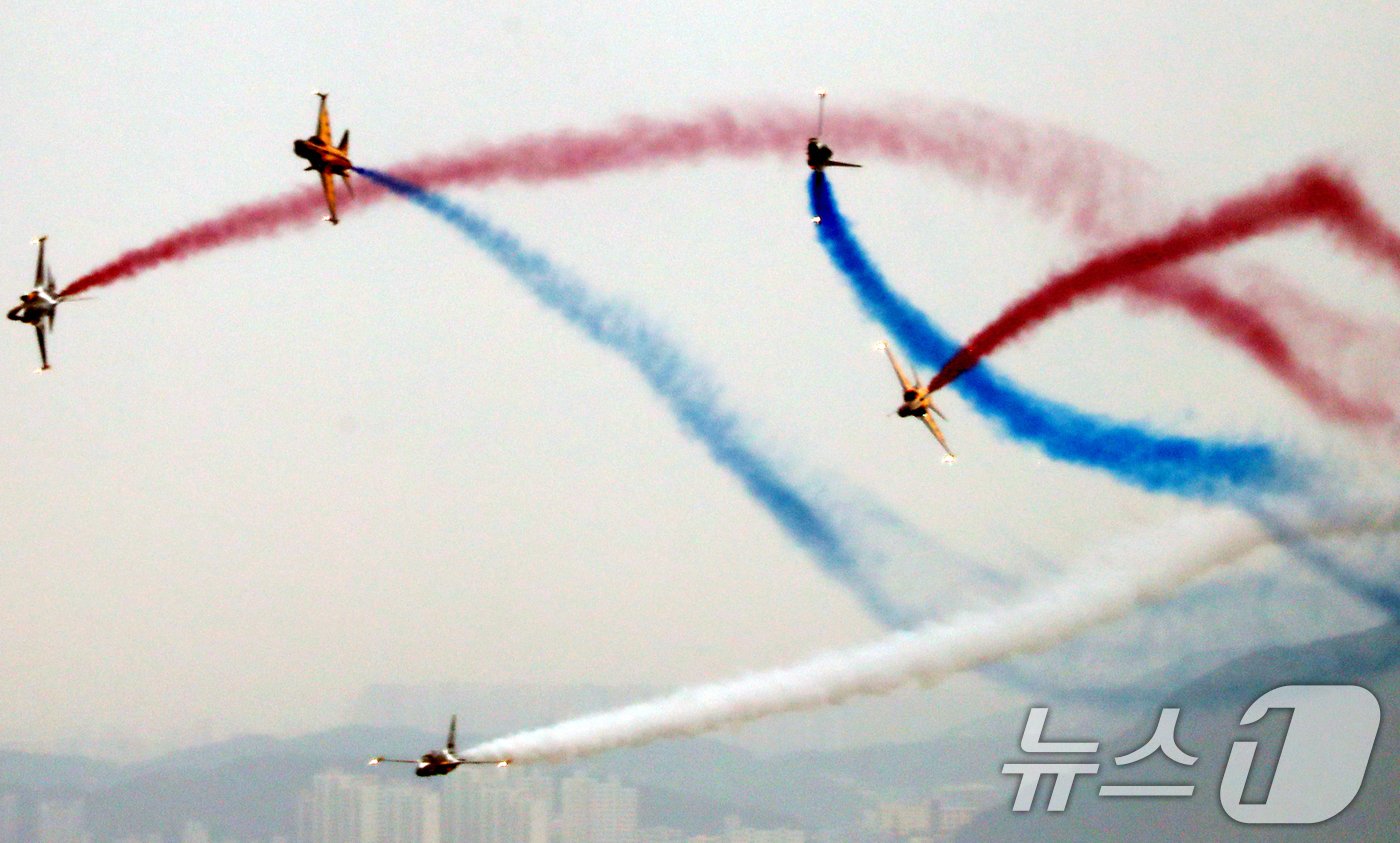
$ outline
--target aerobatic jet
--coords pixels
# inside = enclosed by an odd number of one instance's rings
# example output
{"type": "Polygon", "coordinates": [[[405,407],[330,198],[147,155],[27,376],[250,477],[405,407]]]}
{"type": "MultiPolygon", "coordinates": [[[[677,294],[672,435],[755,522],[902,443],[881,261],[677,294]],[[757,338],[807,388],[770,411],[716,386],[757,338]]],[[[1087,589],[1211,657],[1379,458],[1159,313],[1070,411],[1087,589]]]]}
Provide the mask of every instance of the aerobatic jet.
{"type": "Polygon", "coordinates": [[[56,309],[59,303],[70,299],[59,294],[51,269],[45,264],[45,245],[47,236],[41,236],[35,240],[39,248],[33,290],[20,295],[20,304],[7,313],[7,319],[34,326],[41,357],[41,371],[52,368],[48,362],[46,336],[53,331],[56,309]]]}
{"type": "Polygon", "coordinates": [[[294,154],[308,161],[307,171],[314,170],[319,173],[329,213],[325,219],[333,224],[338,224],[334,178],[337,174],[343,179],[347,189],[353,191],[350,181],[350,171],[353,166],[348,156],[349,130],[345,131],[338,146],[332,145],[330,124],[326,102],[328,94],[319,91],[314,94],[320,98],[319,112],[316,133],[308,138],[294,140],[294,154]]]}
{"type": "Polygon", "coordinates": [[[827,167],[860,167],[860,164],[850,163],[832,160],[834,152],[821,141],[824,112],[824,104],[827,93],[824,89],[820,89],[816,92],[819,99],[819,110],[816,136],[809,138],[807,149],[807,164],[814,171],[820,171],[827,167]]]}
{"type": "Polygon", "coordinates": [[[933,404],[928,388],[919,382],[917,370],[912,381],[904,373],[887,342],[882,341],[876,346],[885,352],[890,361],[903,390],[903,402],[895,412],[901,417],[917,416],[923,421],[946,452],[944,462],[953,462],[956,458],[933,417],[933,413],[946,420],[946,416],[933,404]]]}
{"type": "Polygon", "coordinates": [[[378,756],[369,760],[368,765],[373,766],[383,763],[400,763],[416,765],[415,774],[420,777],[447,775],[461,765],[484,764],[493,764],[499,767],[509,766],[510,760],[494,761],[478,761],[464,760],[456,754],[455,738],[457,718],[453,715],[451,720],[445,748],[429,752],[417,759],[397,759],[378,756]]]}

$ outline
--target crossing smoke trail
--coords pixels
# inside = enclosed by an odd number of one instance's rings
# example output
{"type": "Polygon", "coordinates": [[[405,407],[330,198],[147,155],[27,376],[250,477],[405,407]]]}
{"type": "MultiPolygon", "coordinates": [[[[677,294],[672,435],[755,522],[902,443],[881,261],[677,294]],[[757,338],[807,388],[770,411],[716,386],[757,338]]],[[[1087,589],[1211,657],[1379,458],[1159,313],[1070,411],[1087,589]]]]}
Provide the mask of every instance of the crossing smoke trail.
{"type": "MultiPolygon", "coordinates": [[[[1140,228],[1161,213],[1144,207],[1144,169],[1111,150],[1062,131],[1029,126],[975,107],[923,108],[901,108],[899,115],[853,110],[831,122],[844,151],[918,163],[932,163],[965,182],[1025,197],[1039,215],[1064,219],[1078,235],[1100,241],[1120,236],[1124,228],[1140,228]]],[[[447,158],[433,157],[395,169],[431,184],[486,184],[507,180],[534,183],[577,178],[622,169],[700,160],[717,155],[740,158],[793,154],[809,131],[810,114],[788,110],[756,109],[746,113],[719,111],[676,121],[638,119],[625,122],[620,128],[593,133],[566,131],[486,146],[447,158]]],[[[316,224],[324,210],[319,190],[307,189],[240,207],[129,252],[72,283],[64,292],[69,294],[133,277],[144,271],[212,249],[316,224]]],[[[812,546],[834,571],[855,558],[839,534],[833,543],[820,535],[812,546]]],[[[1316,324],[1321,310],[1299,301],[1285,327],[1316,324]]],[[[904,614],[875,592],[871,610],[891,624],[904,614]]],[[[366,208],[385,197],[384,189],[369,184],[359,191],[353,209],[366,208]]],[[[1333,315],[1334,335],[1348,337],[1351,349],[1359,346],[1354,325],[1333,315]]],[[[798,498],[783,526],[800,523],[811,504],[798,498]]],[[[1265,314],[1271,299],[1265,289],[1247,303],[1265,314]]],[[[1162,285],[1167,292],[1152,300],[1172,305],[1177,286],[1162,285]]],[[[1315,349],[1319,358],[1338,346],[1321,341],[1315,349]]],[[[1280,318],[1265,316],[1276,327],[1280,318]]],[[[857,593],[871,586],[856,584],[857,593]]]]}
{"type": "Polygon", "coordinates": [[[1375,430],[1400,442],[1400,431],[1393,427],[1400,404],[1400,391],[1377,362],[1400,358],[1400,330],[1388,325],[1362,323],[1320,308],[1279,284],[1264,289],[1244,287],[1232,295],[1224,285],[1177,266],[1122,276],[1104,286],[1105,293],[1121,285],[1131,301],[1150,307],[1172,306],[1193,316],[1207,331],[1245,351],[1323,418],[1375,430]],[[1289,325],[1307,325],[1307,331],[1289,330],[1289,325]],[[1364,346],[1368,352],[1358,359],[1356,352],[1364,346]]]}
{"type": "MultiPolygon", "coordinates": [[[[959,380],[960,391],[980,413],[998,423],[1005,433],[1019,441],[1036,446],[1051,457],[1102,470],[1146,490],[1203,498],[1220,498],[1245,489],[1289,489],[1296,481],[1296,467],[1284,462],[1265,444],[1215,443],[1162,434],[1147,428],[1092,415],[1026,391],[987,367],[980,367],[959,380]]],[[[815,230],[830,259],[848,281],[864,310],[890,333],[916,362],[936,367],[951,357],[958,345],[906,299],[894,292],[852,233],[838,209],[827,178],[816,172],[808,182],[812,214],[822,220],[815,230]]]]}
{"type": "MultiPolygon", "coordinates": [[[[874,579],[869,549],[858,542],[853,528],[790,480],[784,479],[776,466],[750,449],[739,419],[715,407],[716,392],[707,376],[630,306],[596,297],[579,281],[554,268],[547,259],[524,249],[515,238],[442,196],[377,171],[363,170],[361,174],[403,196],[448,222],[509,269],[542,302],[585,331],[593,339],[617,351],[633,364],[657,393],[665,399],[683,426],[706,444],[717,463],[733,472],[799,545],[811,552],[824,570],[846,584],[874,617],[891,627],[907,627],[937,611],[936,607],[902,605],[874,579]]],[[[1087,696],[1082,686],[1038,670],[998,665],[991,670],[994,678],[1039,694],[1087,696]]],[[[988,593],[987,568],[959,559],[922,536],[905,539],[927,551],[947,568],[972,579],[960,582],[958,588],[988,593]]],[[[1144,699],[1165,689],[1159,683],[1109,684],[1116,680],[1103,679],[1088,695],[1100,700],[1144,699]]],[[[901,527],[890,514],[878,516],[889,527],[901,527]]],[[[1119,662],[1141,661],[1141,653],[1119,662]]]]}
{"type": "MultiPolygon", "coordinates": [[[[996,610],[967,614],[905,632],[862,647],[820,655],[794,666],[755,673],[730,681],[684,689],[664,697],[485,742],[466,750],[464,757],[473,761],[558,762],[664,739],[695,735],[779,714],[838,705],[854,697],[886,694],[917,681],[927,686],[967,670],[1024,654],[1043,651],[1095,626],[1126,615],[1140,606],[1165,600],[1189,582],[1271,543],[1268,535],[1243,515],[1226,512],[1186,517],[1152,531],[1121,539],[1075,566],[1082,572],[1035,596],[996,610]]],[[[1393,514],[1343,526],[1320,527],[1316,532],[1331,534],[1395,528],[1393,514]]]]}
{"type": "MultiPolygon", "coordinates": [[[[1146,237],[1097,255],[1076,269],[1059,275],[1012,305],[955,352],[932,380],[930,390],[948,385],[994,351],[1059,312],[1116,287],[1141,286],[1141,274],[1289,227],[1318,221],[1361,254],[1382,263],[1400,276],[1400,237],[1389,231],[1365,202],[1351,180],[1322,166],[1309,166],[1287,177],[1223,202],[1207,214],[1187,216],[1164,233],[1146,237]]],[[[1240,308],[1223,309],[1220,300],[1205,296],[1186,302],[1192,312],[1222,327],[1232,323],[1240,333],[1239,342],[1286,379],[1292,380],[1299,369],[1282,338],[1254,314],[1240,308]]]]}
{"type": "MultiPolygon", "coordinates": [[[[971,370],[957,382],[961,393],[984,415],[995,420],[1013,438],[1038,447],[1058,459],[1109,471],[1118,479],[1154,491],[1204,499],[1230,500],[1243,506],[1271,525],[1277,521],[1262,493],[1304,492],[1304,479],[1315,472],[1280,458],[1267,445],[1214,443],[1161,435],[1142,427],[1113,422],[1034,395],[984,366],[971,370]]],[[[895,336],[915,360],[932,365],[951,356],[955,345],[924,313],[893,291],[849,229],[824,174],[814,173],[808,184],[812,211],[822,222],[815,228],[828,256],[846,278],[866,312],[895,336]]],[[[1396,616],[1400,595],[1391,586],[1355,575],[1324,554],[1305,553],[1300,557],[1356,598],[1396,616]]]]}
{"type": "MultiPolygon", "coordinates": [[[[1160,208],[1149,207],[1146,168],[1104,145],[1052,127],[1036,126],[969,105],[936,107],[914,101],[887,112],[852,109],[832,117],[831,132],[850,153],[934,165],[969,184],[1024,197],[1039,215],[1064,220],[1075,233],[1097,244],[1122,239],[1165,216],[1160,208]]],[[[1356,423],[1381,423],[1400,407],[1400,393],[1388,366],[1375,364],[1400,342],[1394,326],[1364,324],[1293,294],[1280,282],[1237,284],[1231,276],[1175,268],[1154,273],[1127,293],[1148,304],[1185,310],[1212,332],[1250,352],[1325,417],[1356,423]],[[1288,346],[1287,364],[1278,349],[1288,346]]],[[[641,118],[624,119],[619,129],[590,132],[567,130],[490,145],[451,156],[434,156],[394,168],[400,176],[423,186],[482,185],[507,180],[532,183],[579,178],[622,169],[697,161],[710,156],[742,158],[793,154],[809,130],[810,114],[789,109],[756,108],[745,111],[712,111],[693,118],[667,121],[641,118]]],[[[72,282],[63,292],[72,296],[211,249],[310,226],[323,212],[319,190],[306,189],[236,208],[132,250],[72,282]]],[[[358,194],[349,210],[363,209],[384,198],[383,190],[372,184],[358,194]]],[[[1373,229],[1368,248],[1393,248],[1394,240],[1381,225],[1373,229]]]]}
{"type": "Polygon", "coordinates": [[[600,297],[553,265],[544,256],[526,249],[517,239],[459,205],[401,179],[374,170],[359,168],[355,171],[444,220],[503,265],[539,301],[580,329],[592,340],[623,355],[666,403],[686,431],[704,444],[713,460],[731,472],[799,546],[812,553],[826,572],[850,587],[871,614],[890,627],[909,624],[909,615],[894,605],[867,577],[860,555],[837,526],[838,516],[787,481],[778,467],[753,448],[739,418],[718,408],[718,390],[706,373],[684,355],[662,330],[628,304],[600,297]]]}
{"type": "MultiPolygon", "coordinates": [[[[1326,417],[1364,426],[1390,438],[1391,445],[1400,444],[1400,426],[1394,423],[1400,416],[1400,380],[1394,377],[1396,361],[1400,359],[1400,325],[1380,319],[1365,319],[1333,312],[1321,307],[1263,266],[1237,266],[1228,276],[1216,276],[1222,283],[1208,284],[1212,293],[1240,303],[1247,315],[1213,330],[1219,335],[1244,330],[1265,334],[1255,315],[1263,316],[1265,322],[1287,334],[1288,359],[1298,368],[1294,371],[1274,370],[1301,397],[1316,396],[1312,407],[1326,417]]],[[[1130,303],[1154,310],[1160,302],[1137,297],[1129,290],[1130,303]]],[[[1148,273],[1143,282],[1151,285],[1160,273],[1148,273]]],[[[1191,274],[1178,269],[1176,274],[1191,274]]]]}
{"type": "MultiPolygon", "coordinates": [[[[931,108],[914,102],[893,111],[845,111],[831,121],[832,135],[847,153],[932,165],[972,186],[1020,195],[1039,215],[1064,221],[1073,232],[1094,243],[1119,238],[1164,216],[1142,200],[1152,194],[1145,168],[1109,148],[1064,131],[1025,124],[976,107],[931,108]]],[[[793,154],[809,131],[807,112],[761,108],[744,111],[716,111],[678,120],[629,119],[614,129],[593,132],[563,131],[479,147],[450,157],[434,156],[406,165],[405,171],[431,184],[485,184],[507,180],[535,183],[578,178],[625,168],[698,161],[715,154],[739,158],[793,154]]],[[[1232,287],[1230,293],[1297,344],[1305,340],[1313,370],[1339,369],[1352,378],[1348,389],[1362,397],[1396,385],[1389,366],[1364,364],[1394,359],[1392,354],[1374,353],[1374,336],[1384,330],[1387,342],[1396,338],[1389,326],[1361,325],[1295,295],[1282,310],[1275,307],[1282,285],[1271,280],[1232,287]]],[[[77,280],[64,292],[75,293],[215,248],[314,224],[324,211],[319,191],[309,188],[236,209],[129,252],[77,280]]],[[[1142,293],[1145,301],[1176,307],[1190,285],[1164,283],[1142,293]]],[[[386,196],[382,188],[371,184],[360,189],[354,208],[366,208],[386,196]]],[[[1194,273],[1188,277],[1203,291],[1235,280],[1194,273]]],[[[1177,439],[1188,452],[1198,443],[1177,439]]]]}

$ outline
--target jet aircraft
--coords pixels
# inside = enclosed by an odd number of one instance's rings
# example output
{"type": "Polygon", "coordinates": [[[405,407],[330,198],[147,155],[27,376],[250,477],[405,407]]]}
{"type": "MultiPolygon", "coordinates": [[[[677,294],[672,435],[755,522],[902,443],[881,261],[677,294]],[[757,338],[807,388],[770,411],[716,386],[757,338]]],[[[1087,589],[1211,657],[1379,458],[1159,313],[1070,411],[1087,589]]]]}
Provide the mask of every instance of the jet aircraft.
{"type": "Polygon", "coordinates": [[[48,236],[41,236],[35,240],[39,248],[33,290],[21,295],[19,304],[7,313],[7,319],[34,326],[41,357],[41,371],[52,368],[48,362],[46,335],[53,332],[57,304],[71,299],[59,294],[52,272],[45,262],[45,244],[48,236]]]}
{"type": "Polygon", "coordinates": [[[819,99],[819,111],[816,136],[809,138],[807,149],[807,162],[812,171],[820,171],[827,167],[860,167],[860,164],[850,163],[832,160],[834,154],[832,150],[822,142],[821,137],[824,113],[824,104],[827,93],[824,89],[820,89],[816,92],[819,99]]]}
{"type": "Polygon", "coordinates": [[[415,776],[424,777],[446,775],[452,772],[459,766],[466,764],[494,764],[499,767],[509,766],[510,760],[494,761],[473,761],[463,759],[456,754],[455,738],[457,718],[453,715],[451,720],[445,748],[429,752],[417,759],[397,759],[380,756],[370,759],[368,765],[373,766],[383,763],[403,763],[416,765],[415,776]]]}
{"type": "Polygon", "coordinates": [[[319,173],[329,213],[325,219],[333,224],[338,224],[334,178],[338,174],[344,181],[346,188],[353,192],[350,180],[350,170],[354,167],[348,156],[349,130],[345,131],[338,146],[332,145],[330,124],[326,102],[328,94],[319,91],[314,93],[320,98],[320,103],[316,133],[308,138],[294,140],[294,154],[308,161],[307,171],[314,170],[319,173]]]}
{"type": "Polygon", "coordinates": [[[887,342],[881,341],[876,347],[885,352],[890,361],[903,390],[903,402],[895,412],[901,417],[917,416],[923,421],[946,452],[944,462],[953,462],[956,458],[933,417],[933,413],[946,420],[946,416],[933,404],[928,388],[919,382],[917,370],[912,381],[903,371],[887,342]]]}

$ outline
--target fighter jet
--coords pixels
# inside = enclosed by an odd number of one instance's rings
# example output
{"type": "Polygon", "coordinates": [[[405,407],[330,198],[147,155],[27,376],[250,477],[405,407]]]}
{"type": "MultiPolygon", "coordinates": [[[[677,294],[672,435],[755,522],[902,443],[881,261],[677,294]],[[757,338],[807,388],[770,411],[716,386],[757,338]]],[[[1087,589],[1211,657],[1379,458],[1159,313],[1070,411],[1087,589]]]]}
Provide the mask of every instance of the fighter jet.
{"type": "Polygon", "coordinates": [[[827,93],[824,89],[820,89],[816,92],[819,99],[819,111],[816,136],[809,138],[807,149],[807,162],[812,171],[820,171],[827,167],[858,167],[862,165],[832,160],[834,152],[821,141],[821,136],[824,113],[824,103],[827,93]]]}
{"type": "Polygon", "coordinates": [[[39,248],[33,290],[20,296],[20,304],[7,313],[7,319],[33,326],[35,330],[41,357],[41,372],[51,368],[47,358],[46,335],[53,331],[56,309],[59,303],[70,299],[59,294],[51,269],[45,264],[45,245],[47,236],[41,236],[35,240],[39,248]]]}
{"type": "Polygon", "coordinates": [[[353,166],[348,156],[349,130],[345,131],[338,146],[332,146],[330,124],[326,102],[328,93],[314,92],[320,99],[319,113],[316,133],[308,138],[294,140],[294,154],[308,161],[307,171],[315,170],[319,173],[329,213],[325,219],[333,224],[338,224],[334,179],[338,175],[344,180],[345,186],[353,192],[349,173],[353,166]]]}
{"type": "Polygon", "coordinates": [[[420,777],[447,775],[452,772],[459,766],[466,764],[494,764],[499,767],[509,766],[510,760],[492,761],[477,761],[465,760],[456,755],[455,737],[457,717],[452,715],[445,748],[432,751],[415,760],[386,758],[381,756],[371,758],[367,765],[373,766],[383,763],[403,763],[416,765],[415,774],[420,777]]]}
{"type": "Polygon", "coordinates": [[[946,416],[932,403],[929,391],[920,381],[916,370],[912,381],[904,373],[887,342],[881,341],[876,347],[885,352],[890,361],[903,390],[903,402],[895,412],[901,417],[915,416],[921,418],[946,452],[943,462],[950,463],[956,459],[933,417],[933,413],[946,420],[946,416]]]}

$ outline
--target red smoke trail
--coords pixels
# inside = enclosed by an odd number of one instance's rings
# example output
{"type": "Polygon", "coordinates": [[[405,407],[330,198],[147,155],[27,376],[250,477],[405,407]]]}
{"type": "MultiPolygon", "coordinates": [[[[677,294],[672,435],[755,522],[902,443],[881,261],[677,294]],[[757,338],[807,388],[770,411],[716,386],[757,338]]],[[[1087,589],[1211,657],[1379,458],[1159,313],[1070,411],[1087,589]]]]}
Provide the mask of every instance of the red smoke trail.
{"type": "Polygon", "coordinates": [[[930,390],[944,387],[987,355],[1057,313],[1085,299],[1119,288],[1184,308],[1219,335],[1230,338],[1333,415],[1356,420],[1375,420],[1375,412],[1389,412],[1375,404],[1364,406],[1344,398],[1318,376],[1308,373],[1292,354],[1282,334],[1255,310],[1182,272],[1163,274],[1160,269],[1285,228],[1317,220],[1358,253],[1400,275],[1400,240],[1368,205],[1350,180],[1321,166],[1310,166],[1283,180],[1226,201],[1204,217],[1187,216],[1163,234],[1147,237],[1102,253],[1072,271],[1055,276],[1040,288],[1013,304],[957,351],[930,383],[930,390]],[[1330,393],[1324,396],[1311,394],[1320,385],[1330,393]]]}
{"type": "MultiPolygon", "coordinates": [[[[1148,168],[1108,147],[1063,130],[1020,122],[981,108],[957,105],[940,108],[907,102],[883,111],[843,110],[829,121],[828,138],[845,157],[868,156],[936,165],[965,183],[1025,197],[1040,216],[1064,220],[1073,232],[1097,244],[1120,240],[1129,232],[1146,230],[1166,216],[1166,208],[1147,206],[1142,197],[1156,195],[1148,168]]],[[[1217,335],[1246,350],[1325,416],[1354,421],[1379,421],[1400,399],[1388,364],[1400,340],[1391,326],[1365,326],[1294,294],[1280,283],[1256,282],[1240,290],[1236,278],[1175,270],[1139,275],[1127,286],[1107,284],[1142,301],[1183,310],[1217,335]],[[1343,387],[1334,380],[1340,374],[1353,380],[1343,387]],[[1383,394],[1381,405],[1370,397],[1383,394]]],[[[481,185],[508,180],[531,183],[580,178],[625,169],[698,161],[708,157],[788,156],[796,167],[812,122],[811,112],[788,109],[754,109],[743,112],[715,111],[680,120],[629,119],[612,129],[588,132],[568,130],[478,147],[449,157],[432,156],[394,168],[392,173],[432,189],[450,185],[481,185]]],[[[308,188],[231,210],[128,252],[71,283],[64,292],[71,295],[216,248],[315,224],[324,212],[319,189],[308,188]]],[[[1356,200],[1351,205],[1352,219],[1366,222],[1352,233],[1373,254],[1395,256],[1395,237],[1356,200]]],[[[365,183],[347,210],[363,209],[387,195],[380,187],[365,183]]]]}
{"type": "MultiPolygon", "coordinates": [[[[1319,307],[1309,296],[1278,277],[1278,273],[1262,267],[1245,265],[1208,277],[1216,289],[1265,317],[1269,323],[1287,329],[1290,352],[1308,377],[1325,383],[1327,389],[1340,396],[1354,396],[1350,401],[1358,407],[1373,405],[1383,409],[1373,414],[1359,413],[1349,417],[1359,421],[1366,416],[1377,422],[1394,422],[1400,418],[1400,378],[1395,377],[1396,361],[1400,361],[1400,326],[1387,320],[1358,318],[1319,307]]],[[[1383,431],[1396,443],[1400,443],[1400,423],[1392,423],[1383,431]]],[[[1130,302],[1156,307],[1160,302],[1133,297],[1130,302]]],[[[1335,417],[1346,421],[1348,415],[1339,411],[1335,417]]]]}
{"type": "MultiPolygon", "coordinates": [[[[273,235],[293,227],[306,227],[321,220],[325,207],[321,189],[315,188],[296,191],[256,203],[236,207],[215,218],[198,223],[162,238],[146,246],[128,251],[112,261],[73,281],[62,291],[62,295],[73,295],[131,277],[164,264],[183,260],[224,245],[273,235]]],[[[367,204],[383,197],[382,187],[357,190],[356,203],[367,204]]]]}
{"type": "MultiPolygon", "coordinates": [[[[874,112],[853,112],[829,122],[828,137],[841,139],[838,147],[851,153],[936,163],[965,180],[1027,196],[1041,213],[1068,215],[1079,234],[1106,236],[1100,193],[1111,193],[1120,181],[1131,181],[1136,168],[1107,150],[1059,131],[1036,128],[979,109],[959,106],[936,110],[905,105],[897,118],[874,112]]],[[[709,157],[751,158],[784,154],[799,162],[813,121],[809,111],[764,109],[740,115],[720,110],[690,119],[668,121],[639,118],[624,120],[618,129],[587,132],[567,130],[482,147],[449,157],[433,156],[392,168],[393,174],[429,189],[453,185],[483,185],[506,180],[534,183],[580,178],[607,172],[699,160],[709,157]]],[[[74,281],[63,292],[70,295],[128,278],[167,263],[187,259],[210,249],[273,235],[318,221],[324,211],[319,189],[309,188],[234,209],[130,251],[74,281]]],[[[385,197],[382,188],[367,184],[346,209],[361,209],[385,197]]]]}
{"type": "MultiPolygon", "coordinates": [[[[1386,424],[1396,419],[1395,411],[1384,401],[1373,398],[1363,388],[1356,391],[1366,397],[1354,398],[1332,380],[1336,373],[1325,374],[1307,365],[1290,342],[1257,305],[1229,295],[1212,280],[1179,267],[1144,273],[1124,279],[1123,283],[1131,284],[1130,293],[1149,304],[1174,307],[1192,315],[1204,328],[1218,337],[1239,347],[1310,403],[1321,416],[1353,424],[1386,424]]],[[[1267,301],[1267,309],[1279,310],[1275,302],[1267,301]]],[[[1311,305],[1304,305],[1309,313],[1321,310],[1311,305]]],[[[1400,355],[1390,354],[1385,359],[1400,359],[1400,355]]]]}

